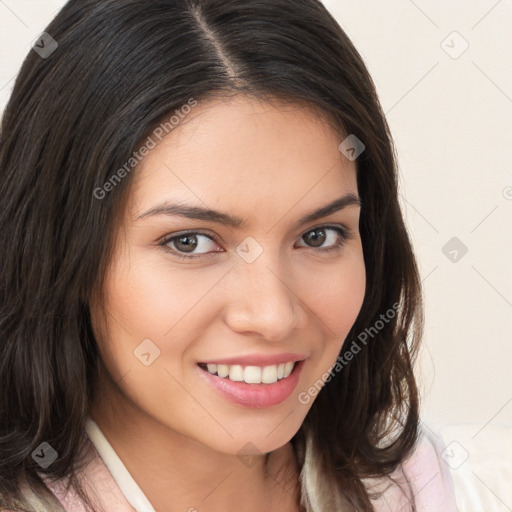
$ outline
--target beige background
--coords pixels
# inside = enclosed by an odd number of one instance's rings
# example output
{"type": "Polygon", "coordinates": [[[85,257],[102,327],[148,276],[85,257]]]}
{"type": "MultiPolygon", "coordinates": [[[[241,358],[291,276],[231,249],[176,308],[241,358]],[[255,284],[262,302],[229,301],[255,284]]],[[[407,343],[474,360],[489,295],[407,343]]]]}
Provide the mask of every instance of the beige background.
{"type": "MultiPolygon", "coordinates": [[[[512,63],[512,0],[449,1],[405,0],[324,0],[326,4],[360,51],[374,79],[397,145],[401,174],[401,195],[407,221],[419,260],[426,302],[426,325],[425,342],[419,369],[423,390],[424,419],[427,424],[478,423],[482,425],[512,424],[512,63]],[[456,246],[441,250],[454,236],[469,249],[464,256],[456,246]]],[[[8,99],[18,69],[31,44],[64,2],[57,0],[0,0],[0,111],[8,99]]]]}

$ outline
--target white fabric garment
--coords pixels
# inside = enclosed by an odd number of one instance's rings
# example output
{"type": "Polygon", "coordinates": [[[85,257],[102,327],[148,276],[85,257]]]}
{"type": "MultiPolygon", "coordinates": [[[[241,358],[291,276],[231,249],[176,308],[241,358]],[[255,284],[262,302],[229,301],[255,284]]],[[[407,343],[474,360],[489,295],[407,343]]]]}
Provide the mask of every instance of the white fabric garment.
{"type": "MultiPolygon", "coordinates": [[[[385,491],[374,503],[375,512],[408,512],[412,511],[411,498],[405,490],[412,489],[418,512],[457,512],[457,508],[450,469],[442,456],[445,447],[440,437],[433,433],[423,431],[413,452],[394,473],[395,485],[389,485],[389,479],[377,479],[372,486],[372,492],[380,490],[385,491]],[[381,483],[386,489],[379,489],[381,483]]],[[[97,491],[99,489],[101,502],[109,505],[109,512],[148,512],[156,511],[128,471],[126,467],[90,415],[86,422],[86,433],[98,452],[94,470],[91,469],[90,480],[97,491]],[[108,480],[118,485],[114,490],[108,480]],[[124,497],[125,504],[118,502],[124,497]],[[101,467],[97,465],[98,461],[102,461],[101,467]],[[132,511],[128,511],[128,506],[133,507],[132,511]]],[[[64,491],[53,486],[54,491],[63,504],[65,502],[67,512],[87,512],[80,501],[74,496],[64,499],[64,491]]]]}
{"type": "Polygon", "coordinates": [[[96,448],[103,461],[109,470],[124,496],[135,509],[138,512],[156,512],[148,499],[129,473],[126,467],[104,435],[95,421],[88,415],[85,427],[89,438],[96,448]]]}

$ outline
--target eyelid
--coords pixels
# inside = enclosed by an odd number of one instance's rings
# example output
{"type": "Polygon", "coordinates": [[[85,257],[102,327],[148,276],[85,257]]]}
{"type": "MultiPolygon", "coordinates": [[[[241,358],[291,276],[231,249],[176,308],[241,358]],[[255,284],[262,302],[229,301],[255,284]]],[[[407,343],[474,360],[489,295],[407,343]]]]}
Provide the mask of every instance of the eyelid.
{"type": "Polygon", "coordinates": [[[168,243],[172,240],[186,235],[202,235],[211,239],[218,244],[220,244],[219,237],[214,232],[204,231],[200,229],[191,229],[187,230],[179,231],[178,232],[165,235],[156,241],[160,245],[164,245],[168,243]]]}
{"type": "MultiPolygon", "coordinates": [[[[203,235],[209,237],[213,240],[218,243],[220,242],[220,238],[215,232],[198,228],[198,229],[191,228],[191,229],[184,230],[167,234],[161,237],[157,241],[158,243],[189,234],[198,234],[203,235]]],[[[352,233],[355,231],[342,222],[337,223],[333,223],[317,224],[310,227],[306,229],[302,230],[298,237],[300,237],[307,233],[316,229],[327,228],[342,228],[347,234],[352,233]]]]}
{"type": "MultiPolygon", "coordinates": [[[[219,241],[219,237],[215,233],[199,229],[189,229],[166,235],[157,241],[158,245],[169,251],[179,258],[191,260],[211,255],[221,251],[188,255],[167,247],[170,242],[182,236],[189,235],[202,235],[214,241],[217,245],[221,245],[219,241]]],[[[322,229],[331,229],[337,232],[342,239],[339,245],[344,246],[346,242],[356,236],[355,232],[342,222],[337,224],[321,224],[312,226],[301,232],[299,239],[306,234],[312,231],[322,229]]],[[[327,252],[334,249],[336,245],[325,248],[321,247],[317,249],[315,247],[301,246],[310,249],[316,252],[327,252]]]]}

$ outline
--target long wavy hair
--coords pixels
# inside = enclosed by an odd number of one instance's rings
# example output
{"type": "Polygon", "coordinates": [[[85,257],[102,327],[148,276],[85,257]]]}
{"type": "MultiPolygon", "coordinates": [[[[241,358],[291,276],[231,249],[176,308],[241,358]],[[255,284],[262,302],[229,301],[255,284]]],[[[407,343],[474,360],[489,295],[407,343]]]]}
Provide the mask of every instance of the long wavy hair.
{"type": "Polygon", "coordinates": [[[45,30],[58,44],[57,48],[46,35],[46,55],[31,49],[23,64],[2,119],[0,145],[0,506],[27,510],[64,511],[42,479],[66,479],[88,503],[77,476],[83,460],[80,456],[87,441],[84,428],[100,361],[90,319],[89,302],[102,284],[112,254],[113,242],[136,168],[98,199],[98,192],[129,159],[156,125],[194,99],[199,102],[237,94],[304,104],[322,115],[340,135],[340,142],[351,133],[366,145],[357,162],[357,184],[362,203],[360,226],[367,280],[364,302],[345,344],[375,325],[384,313],[396,303],[397,311],[350,362],[324,385],[292,441],[300,470],[301,506],[308,512],[329,512],[342,509],[372,512],[374,497],[365,482],[375,477],[389,478],[411,452],[419,436],[418,392],[412,370],[423,329],[423,305],[418,269],[399,205],[396,149],[373,83],[362,59],[343,30],[319,0],[69,0],[45,30]],[[30,455],[44,441],[58,452],[58,458],[44,470],[30,455]]]}

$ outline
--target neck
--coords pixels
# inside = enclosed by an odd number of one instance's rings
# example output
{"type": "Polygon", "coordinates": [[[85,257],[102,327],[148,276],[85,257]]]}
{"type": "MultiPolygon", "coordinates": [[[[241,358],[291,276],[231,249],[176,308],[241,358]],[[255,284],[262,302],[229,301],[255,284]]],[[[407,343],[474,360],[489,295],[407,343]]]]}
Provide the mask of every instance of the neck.
{"type": "Polygon", "coordinates": [[[238,512],[255,512],[263,509],[296,512],[299,508],[298,473],[293,447],[289,443],[270,453],[256,456],[244,457],[219,452],[164,425],[140,409],[110,383],[102,386],[102,394],[96,394],[91,405],[90,415],[97,424],[132,476],[156,510],[165,512],[190,511],[224,512],[234,510],[238,512]]]}

